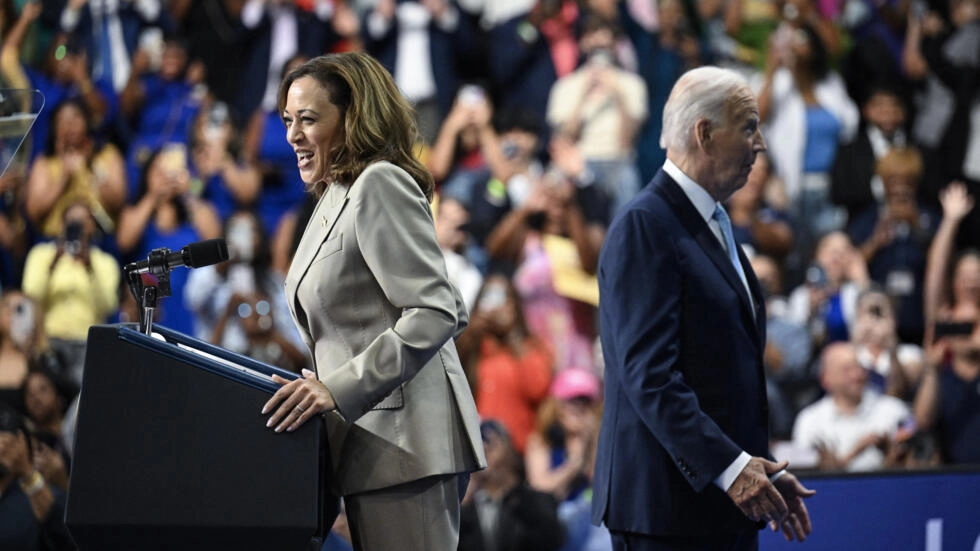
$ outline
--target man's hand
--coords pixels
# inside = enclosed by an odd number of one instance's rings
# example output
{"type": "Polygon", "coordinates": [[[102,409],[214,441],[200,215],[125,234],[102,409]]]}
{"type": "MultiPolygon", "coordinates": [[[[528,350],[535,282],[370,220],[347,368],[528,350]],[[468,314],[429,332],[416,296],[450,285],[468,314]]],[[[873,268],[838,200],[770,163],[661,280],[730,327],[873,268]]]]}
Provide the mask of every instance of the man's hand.
{"type": "Polygon", "coordinates": [[[786,468],[788,462],[775,463],[760,457],[753,457],[731,485],[727,492],[729,496],[746,516],[756,522],[761,520],[774,521],[782,524],[786,518],[788,513],[787,505],[783,498],[769,479],[770,476],[786,468]]]}
{"type": "Polygon", "coordinates": [[[793,474],[786,472],[773,482],[773,484],[784,500],[787,505],[789,514],[781,523],[770,521],[770,528],[775,532],[781,528],[787,541],[797,540],[801,542],[812,532],[812,527],[808,512],[803,500],[812,496],[817,492],[804,487],[793,474]]]}

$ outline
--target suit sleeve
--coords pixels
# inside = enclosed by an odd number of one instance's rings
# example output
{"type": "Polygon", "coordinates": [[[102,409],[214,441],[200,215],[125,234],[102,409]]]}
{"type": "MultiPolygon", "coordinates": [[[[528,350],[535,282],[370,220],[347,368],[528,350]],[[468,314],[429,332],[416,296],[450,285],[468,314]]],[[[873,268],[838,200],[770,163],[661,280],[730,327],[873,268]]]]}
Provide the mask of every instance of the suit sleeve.
{"type": "Polygon", "coordinates": [[[436,241],[434,226],[428,203],[421,191],[407,173],[390,164],[370,166],[355,185],[352,202],[356,239],[364,260],[388,301],[401,311],[401,316],[391,324],[391,328],[380,334],[359,354],[321,379],[333,395],[341,415],[351,423],[368,411],[403,383],[413,378],[456,332],[458,327],[456,294],[446,274],[443,256],[436,241]]]}
{"type": "MultiPolygon", "coordinates": [[[[679,344],[682,338],[682,300],[684,289],[679,257],[670,234],[648,212],[632,211],[625,215],[607,237],[599,275],[604,338],[611,343],[617,357],[606,368],[619,370],[620,392],[696,491],[700,492],[725,470],[742,451],[701,408],[698,398],[683,377],[679,344]]],[[[711,335],[704,335],[703,346],[711,346],[711,335]]]]}

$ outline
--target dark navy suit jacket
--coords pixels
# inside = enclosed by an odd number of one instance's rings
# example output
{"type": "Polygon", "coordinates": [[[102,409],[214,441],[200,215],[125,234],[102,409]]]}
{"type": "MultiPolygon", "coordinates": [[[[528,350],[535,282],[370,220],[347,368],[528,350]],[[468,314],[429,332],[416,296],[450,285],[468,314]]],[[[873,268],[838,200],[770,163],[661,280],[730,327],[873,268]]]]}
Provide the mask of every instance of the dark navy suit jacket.
{"type": "Polygon", "coordinates": [[[763,366],[765,311],[759,284],[740,249],[739,256],[754,298],[751,302],[723,247],[678,184],[662,170],[612,222],[602,251],[599,268],[601,331],[605,365],[605,402],[594,475],[593,522],[604,521],[611,530],[657,535],[719,535],[757,528],[713,482],[744,450],[751,455],[768,457],[768,417],[763,366]]]}
{"type": "MultiPolygon", "coordinates": [[[[235,110],[245,120],[261,106],[266,87],[272,46],[273,21],[266,9],[257,27],[243,30],[243,47],[246,51],[242,72],[242,79],[238,93],[235,98],[235,110]]],[[[311,58],[324,53],[339,39],[329,22],[322,22],[313,14],[305,10],[296,8],[297,34],[297,52],[311,58]]]]}

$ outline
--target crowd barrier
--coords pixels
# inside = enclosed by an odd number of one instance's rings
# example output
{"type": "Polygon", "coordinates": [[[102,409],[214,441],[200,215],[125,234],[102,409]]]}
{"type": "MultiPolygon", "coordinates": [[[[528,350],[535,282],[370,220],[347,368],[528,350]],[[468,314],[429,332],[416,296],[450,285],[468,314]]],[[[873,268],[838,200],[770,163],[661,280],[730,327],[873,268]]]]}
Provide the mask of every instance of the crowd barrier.
{"type": "Polygon", "coordinates": [[[980,466],[967,469],[888,472],[862,474],[812,475],[800,478],[805,485],[818,493],[806,502],[813,524],[813,532],[804,544],[786,542],[781,533],[777,535],[767,528],[760,536],[760,551],[871,550],[980,551],[980,466]]]}

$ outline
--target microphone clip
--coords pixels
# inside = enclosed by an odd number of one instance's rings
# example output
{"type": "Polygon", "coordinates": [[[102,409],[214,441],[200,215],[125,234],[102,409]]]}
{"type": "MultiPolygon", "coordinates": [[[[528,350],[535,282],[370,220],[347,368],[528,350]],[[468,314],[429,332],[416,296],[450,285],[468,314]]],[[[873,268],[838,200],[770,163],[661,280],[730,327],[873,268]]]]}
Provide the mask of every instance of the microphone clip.
{"type": "Polygon", "coordinates": [[[160,297],[169,297],[172,293],[170,279],[171,266],[168,262],[168,257],[173,253],[167,248],[158,248],[150,252],[144,266],[138,265],[143,263],[130,263],[125,266],[124,271],[130,290],[135,299],[140,317],[140,331],[147,335],[151,335],[152,329],[153,314],[157,307],[157,302],[160,297]]]}

